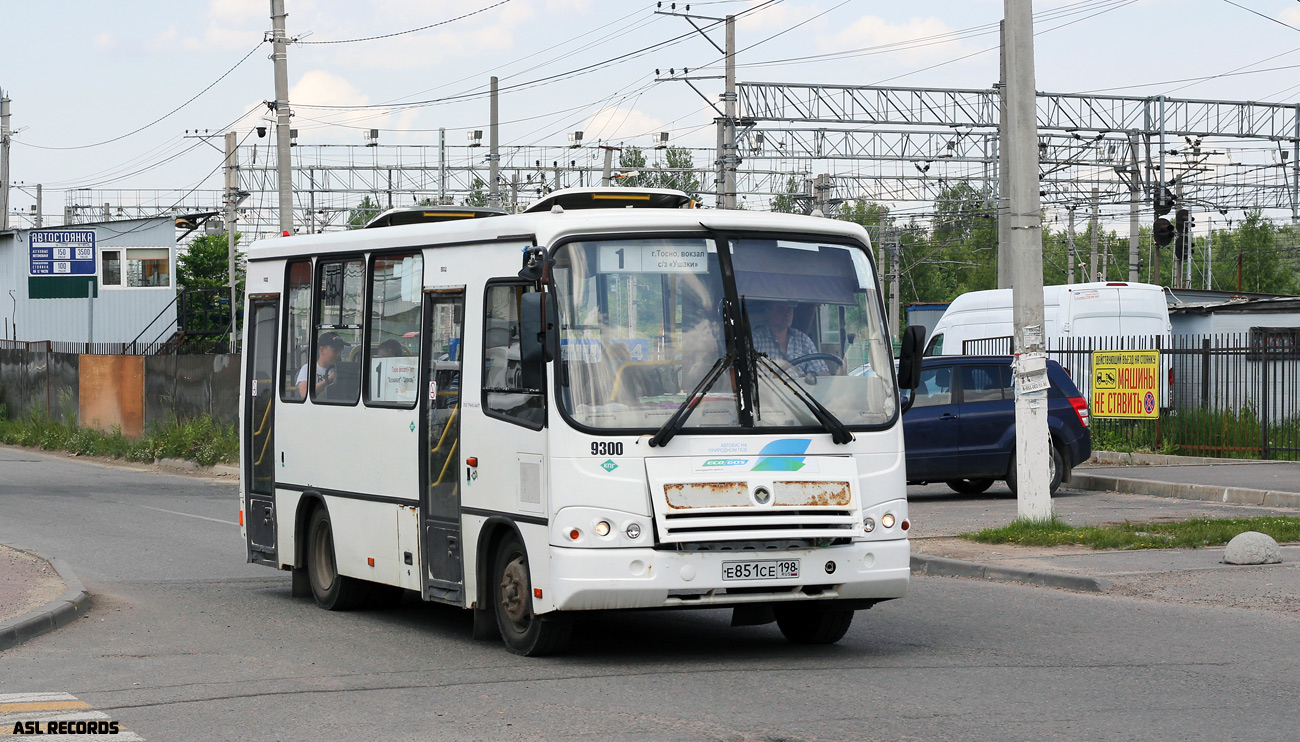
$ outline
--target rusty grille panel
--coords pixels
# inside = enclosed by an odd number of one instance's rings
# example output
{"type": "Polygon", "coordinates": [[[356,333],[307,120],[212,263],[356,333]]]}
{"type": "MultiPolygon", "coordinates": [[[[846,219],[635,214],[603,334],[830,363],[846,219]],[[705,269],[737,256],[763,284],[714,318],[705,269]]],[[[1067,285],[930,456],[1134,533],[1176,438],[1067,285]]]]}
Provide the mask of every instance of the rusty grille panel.
{"type": "Polygon", "coordinates": [[[823,481],[778,481],[773,483],[774,506],[848,506],[851,501],[851,490],[849,482],[823,481]]]}
{"type": "Polygon", "coordinates": [[[742,482],[706,482],[704,483],[669,484],[664,487],[667,504],[673,510],[725,507],[745,507],[751,505],[747,484],[742,482]]]}

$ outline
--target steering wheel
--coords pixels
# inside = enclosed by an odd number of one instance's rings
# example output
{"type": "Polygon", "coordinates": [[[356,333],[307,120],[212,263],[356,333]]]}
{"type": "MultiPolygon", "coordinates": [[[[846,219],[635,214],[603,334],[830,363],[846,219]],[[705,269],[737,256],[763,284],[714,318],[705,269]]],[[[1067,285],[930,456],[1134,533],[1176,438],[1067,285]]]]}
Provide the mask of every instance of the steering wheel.
{"type": "Polygon", "coordinates": [[[828,353],[812,353],[793,359],[788,359],[788,363],[793,366],[797,366],[802,363],[816,360],[829,361],[836,363],[838,367],[843,367],[845,362],[842,358],[834,354],[828,353]]]}

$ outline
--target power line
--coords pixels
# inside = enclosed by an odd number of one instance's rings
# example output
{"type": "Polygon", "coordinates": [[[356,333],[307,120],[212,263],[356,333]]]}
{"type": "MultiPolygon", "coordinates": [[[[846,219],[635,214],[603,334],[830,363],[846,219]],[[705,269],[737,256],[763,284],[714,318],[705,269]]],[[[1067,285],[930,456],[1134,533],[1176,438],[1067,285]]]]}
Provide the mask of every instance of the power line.
{"type": "Polygon", "coordinates": [[[184,108],[214,87],[240,66],[262,46],[263,41],[259,41],[252,49],[230,68],[215,80],[183,103],[165,114],[147,124],[125,134],[99,142],[90,144],[70,146],[48,146],[32,144],[16,140],[21,144],[38,149],[51,150],[76,150],[96,147],[116,142],[143,131],[166,119],[184,108]]]}
{"type": "Polygon", "coordinates": [[[295,41],[300,45],[328,45],[364,42],[391,38],[439,27],[477,15],[510,2],[512,0],[499,0],[499,2],[459,16],[424,26],[408,30],[373,36],[341,40],[315,41],[295,41]]]}

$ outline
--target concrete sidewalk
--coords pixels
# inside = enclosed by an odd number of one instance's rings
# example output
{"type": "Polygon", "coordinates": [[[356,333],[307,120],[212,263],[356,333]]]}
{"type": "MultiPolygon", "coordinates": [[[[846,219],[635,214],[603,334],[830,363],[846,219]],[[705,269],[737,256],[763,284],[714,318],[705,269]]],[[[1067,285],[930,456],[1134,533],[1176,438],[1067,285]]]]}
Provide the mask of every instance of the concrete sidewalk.
{"type": "Polygon", "coordinates": [[[1274,507],[1300,508],[1300,462],[1228,460],[1165,456],[1143,456],[1139,454],[1108,454],[1102,451],[1096,459],[1103,463],[1089,463],[1075,469],[1070,487],[1076,489],[1127,492],[1137,494],[1274,507]],[[1133,462],[1125,465],[1113,464],[1124,459],[1133,462]]]}
{"type": "Polygon", "coordinates": [[[54,559],[48,559],[33,553],[0,544],[0,652],[69,623],[85,613],[89,605],[89,594],[76,576],[67,566],[54,559]]]}
{"type": "MultiPolygon", "coordinates": [[[[946,509],[975,508],[978,502],[941,494],[932,500],[923,494],[914,494],[910,511],[915,521],[927,505],[934,508],[932,516],[948,522],[936,531],[925,528],[913,544],[915,573],[979,578],[1168,600],[1274,610],[1300,614],[1300,545],[1283,545],[1283,564],[1248,567],[1222,564],[1223,548],[1101,551],[1075,546],[1045,548],[982,544],[949,536],[987,526],[971,522],[967,528],[954,528],[946,509]]],[[[1250,517],[1269,514],[1300,516],[1300,463],[1225,460],[1101,452],[1099,462],[1075,468],[1073,481],[1056,496],[1056,511],[1073,526],[1117,521],[1157,521],[1181,517],[1250,517]],[[1207,503],[1198,507],[1188,501],[1207,503]]],[[[995,511],[1005,517],[1014,515],[1014,500],[996,493],[983,505],[982,521],[995,511]]]]}

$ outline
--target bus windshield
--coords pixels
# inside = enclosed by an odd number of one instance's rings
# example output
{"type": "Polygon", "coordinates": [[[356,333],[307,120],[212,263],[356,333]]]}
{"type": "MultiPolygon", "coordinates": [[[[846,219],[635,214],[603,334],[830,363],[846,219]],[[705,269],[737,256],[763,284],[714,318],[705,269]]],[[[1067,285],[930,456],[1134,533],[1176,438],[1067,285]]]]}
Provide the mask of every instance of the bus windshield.
{"type": "Polygon", "coordinates": [[[880,312],[875,276],[863,248],[815,241],[750,237],[721,241],[701,236],[596,240],[567,243],[557,250],[554,274],[560,315],[562,373],[559,404],[573,421],[584,427],[654,432],[675,414],[719,360],[731,353],[737,361],[703,392],[682,429],[688,431],[715,428],[825,428],[810,404],[799,396],[810,396],[848,428],[883,426],[893,421],[897,404],[888,334],[880,312]],[[725,276],[718,251],[725,250],[732,270],[725,276]]]}

